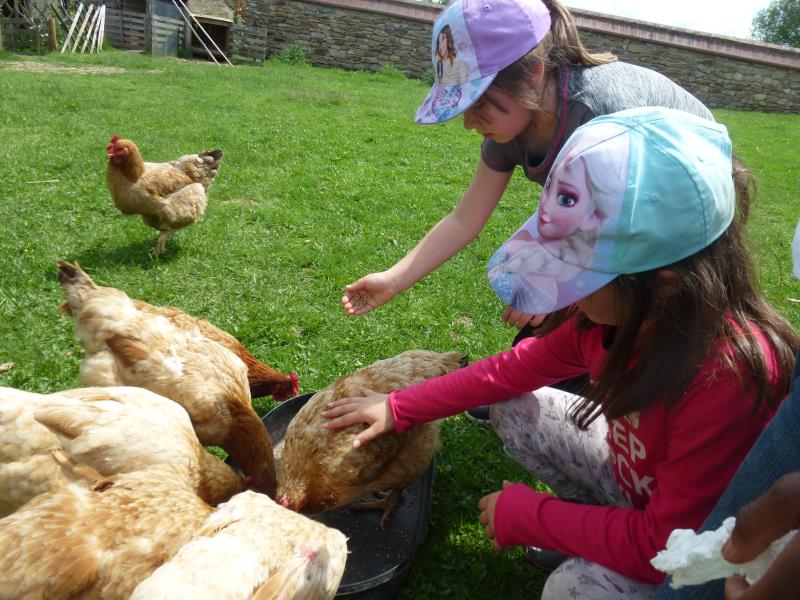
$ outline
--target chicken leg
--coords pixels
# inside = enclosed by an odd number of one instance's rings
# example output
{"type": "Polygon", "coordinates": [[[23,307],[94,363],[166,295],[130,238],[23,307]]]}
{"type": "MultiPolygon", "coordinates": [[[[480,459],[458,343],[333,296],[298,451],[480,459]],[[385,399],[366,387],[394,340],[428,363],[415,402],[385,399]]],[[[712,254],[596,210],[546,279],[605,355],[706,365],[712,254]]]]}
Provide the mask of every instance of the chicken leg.
{"type": "Polygon", "coordinates": [[[401,496],[401,491],[397,489],[389,491],[376,492],[373,494],[377,500],[360,502],[351,505],[350,508],[355,510],[372,509],[379,509],[383,510],[380,522],[381,529],[383,529],[389,517],[396,509],[399,505],[401,496]]]}

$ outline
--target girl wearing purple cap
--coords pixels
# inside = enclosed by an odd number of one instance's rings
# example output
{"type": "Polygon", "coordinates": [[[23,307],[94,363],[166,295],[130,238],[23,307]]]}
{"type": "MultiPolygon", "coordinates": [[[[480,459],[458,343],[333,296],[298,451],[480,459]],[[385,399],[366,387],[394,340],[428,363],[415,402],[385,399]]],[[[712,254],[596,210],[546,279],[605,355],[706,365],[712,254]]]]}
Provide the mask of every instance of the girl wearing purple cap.
{"type": "MultiPolygon", "coordinates": [[[[470,184],[456,208],[431,229],[419,244],[389,270],[369,274],[346,286],[342,303],[348,315],[360,316],[380,306],[428,275],[469,244],[482,230],[500,200],[517,165],[529,180],[543,185],[561,145],[578,126],[597,116],[639,106],[661,106],[685,110],[713,121],[713,115],[699,100],[665,77],[648,69],[620,62],[611,54],[591,54],[584,48],[571,15],[558,0],[455,0],[443,11],[433,26],[432,51],[435,84],[415,116],[418,123],[438,123],[463,114],[465,128],[476,130],[483,138],[479,164],[470,184]],[[449,59],[442,59],[442,31],[463,64],[471,65],[466,71],[444,77],[449,59]]],[[[502,315],[505,321],[520,328],[530,323],[532,315],[509,309],[502,315]]]]}
{"type": "Polygon", "coordinates": [[[492,287],[505,303],[518,311],[533,313],[547,288],[550,314],[537,336],[526,338],[510,350],[484,359],[457,371],[386,395],[364,390],[364,396],[334,401],[323,414],[332,428],[367,423],[353,444],[357,448],[389,430],[405,431],[417,424],[443,418],[484,403],[492,404],[492,424],[510,456],[557,493],[556,497],[513,482],[479,500],[480,521],[497,551],[516,545],[534,546],[568,556],[545,581],[542,599],[613,600],[651,598],[665,576],[650,563],[674,529],[697,528],[714,506],[746,454],[787,395],[800,336],[768,302],[759,288],[751,255],[743,240],[749,188],[747,171],[733,171],[730,140],[724,126],[678,110],[645,107],[598,117],[574,131],[555,161],[544,193],[556,194],[565,208],[585,205],[577,216],[564,209],[542,218],[541,208],[493,255],[488,268],[492,287]],[[582,225],[593,231],[591,253],[563,252],[582,225]],[[590,380],[578,396],[551,387],[553,383],[584,373],[590,380]],[[602,215],[588,216],[602,196],[602,215]],[[530,280],[548,282],[531,290],[530,280]]]}

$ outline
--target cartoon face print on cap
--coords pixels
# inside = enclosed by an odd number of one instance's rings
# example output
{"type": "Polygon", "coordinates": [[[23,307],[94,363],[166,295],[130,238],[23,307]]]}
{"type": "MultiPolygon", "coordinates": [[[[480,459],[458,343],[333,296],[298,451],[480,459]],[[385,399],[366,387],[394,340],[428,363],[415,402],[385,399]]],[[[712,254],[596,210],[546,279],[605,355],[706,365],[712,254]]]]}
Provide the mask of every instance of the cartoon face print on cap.
{"type": "Polygon", "coordinates": [[[581,156],[576,159],[567,161],[562,168],[554,171],[547,181],[540,198],[538,228],[539,233],[543,239],[559,239],[567,237],[579,230],[586,231],[596,228],[602,219],[594,200],[588,179],[586,165],[581,156]]]}

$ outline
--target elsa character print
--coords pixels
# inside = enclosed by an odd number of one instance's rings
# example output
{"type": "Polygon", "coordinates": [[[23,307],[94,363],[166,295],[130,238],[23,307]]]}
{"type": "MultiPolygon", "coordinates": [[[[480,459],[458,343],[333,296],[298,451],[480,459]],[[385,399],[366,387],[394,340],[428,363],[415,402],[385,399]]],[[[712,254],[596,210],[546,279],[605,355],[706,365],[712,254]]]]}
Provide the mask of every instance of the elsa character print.
{"type": "MultiPolygon", "coordinates": [[[[542,191],[537,212],[490,261],[488,274],[506,304],[516,309],[537,314],[549,313],[557,303],[559,283],[569,281],[594,261],[598,229],[612,214],[614,192],[624,188],[619,179],[628,176],[612,168],[601,154],[587,161],[586,144],[571,148],[557,161],[542,191]]],[[[618,151],[627,152],[627,138],[620,135],[618,151]]]]}

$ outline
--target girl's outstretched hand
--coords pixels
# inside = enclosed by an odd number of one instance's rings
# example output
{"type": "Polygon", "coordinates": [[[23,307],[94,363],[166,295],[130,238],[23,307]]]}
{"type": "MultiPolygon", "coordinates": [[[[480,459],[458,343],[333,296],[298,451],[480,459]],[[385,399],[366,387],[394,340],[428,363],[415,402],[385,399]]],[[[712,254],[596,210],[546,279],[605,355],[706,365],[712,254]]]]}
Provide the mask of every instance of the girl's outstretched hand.
{"type": "MultiPolygon", "coordinates": [[[[495,537],[494,520],[496,504],[503,490],[486,495],[480,499],[478,506],[481,511],[479,518],[479,522],[484,526],[485,536],[492,540],[492,547],[497,552],[502,552],[505,550],[496,542],[495,537]]],[[[504,480],[502,486],[503,489],[513,484],[504,480]]]]}
{"type": "Polygon", "coordinates": [[[359,316],[365,314],[389,301],[398,293],[392,279],[384,272],[368,274],[355,282],[347,285],[345,293],[341,300],[344,310],[351,316],[359,316]]]}
{"type": "Polygon", "coordinates": [[[361,388],[362,396],[346,397],[329,403],[321,415],[329,421],[325,424],[325,428],[334,429],[360,423],[365,423],[369,426],[355,438],[353,444],[354,448],[358,448],[362,445],[379,436],[395,429],[394,420],[388,405],[388,394],[375,392],[367,388],[361,388]]]}
{"type": "Polygon", "coordinates": [[[522,329],[526,324],[530,323],[534,327],[538,326],[544,319],[546,315],[535,315],[519,312],[510,307],[507,306],[502,316],[502,320],[518,329],[522,329]]]}

